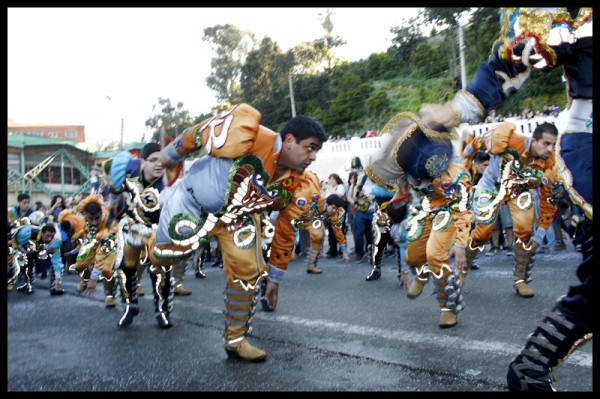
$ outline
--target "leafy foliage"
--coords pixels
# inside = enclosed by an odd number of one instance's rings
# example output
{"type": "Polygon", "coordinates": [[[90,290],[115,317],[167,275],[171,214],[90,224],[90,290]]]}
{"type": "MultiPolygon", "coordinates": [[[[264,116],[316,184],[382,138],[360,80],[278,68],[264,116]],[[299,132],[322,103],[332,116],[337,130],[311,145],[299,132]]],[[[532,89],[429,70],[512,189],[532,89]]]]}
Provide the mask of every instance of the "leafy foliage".
{"type": "MultiPolygon", "coordinates": [[[[216,56],[213,60],[210,86],[225,103],[246,102],[257,108],[262,114],[261,123],[277,131],[292,117],[290,81],[296,113],[313,116],[322,122],[330,136],[337,137],[380,129],[394,113],[407,111],[417,112],[423,103],[438,103],[448,101],[459,87],[456,36],[459,15],[469,9],[461,8],[424,8],[418,19],[409,20],[408,25],[390,29],[396,36],[391,47],[384,53],[374,53],[367,59],[351,62],[337,60],[332,51],[346,42],[340,37],[330,35],[334,25],[330,12],[323,18],[324,36],[312,42],[303,42],[283,53],[278,44],[266,36],[258,46],[252,45],[253,34],[228,25],[205,29],[205,38],[215,44],[216,56]],[[419,31],[425,22],[435,23],[434,35],[425,38],[419,31]]],[[[482,62],[488,58],[494,41],[499,35],[499,8],[484,7],[471,10],[471,23],[464,27],[464,48],[467,80],[471,79],[482,62]]],[[[561,68],[548,73],[533,72],[529,84],[495,109],[497,113],[521,112],[525,108],[540,110],[546,105],[556,104],[563,109],[566,103],[565,85],[561,78],[561,68]]],[[[161,124],[170,125],[167,117],[161,124]]],[[[165,112],[170,113],[176,112],[168,107],[165,112]]],[[[156,121],[151,126],[160,126],[156,121]]]]}

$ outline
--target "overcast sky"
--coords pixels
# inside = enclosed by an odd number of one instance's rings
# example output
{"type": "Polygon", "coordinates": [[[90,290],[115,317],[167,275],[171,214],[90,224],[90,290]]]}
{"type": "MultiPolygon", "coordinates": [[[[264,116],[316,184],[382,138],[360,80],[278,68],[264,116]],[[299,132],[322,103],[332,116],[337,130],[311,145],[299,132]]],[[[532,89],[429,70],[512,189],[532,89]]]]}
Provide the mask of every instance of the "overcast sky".
{"type": "MultiPolygon", "coordinates": [[[[215,104],[214,92],[206,87],[205,80],[210,73],[211,48],[202,39],[204,28],[228,23],[253,32],[259,39],[268,35],[285,51],[303,41],[311,41],[325,35],[318,16],[325,13],[326,8],[8,8],[8,72],[8,117],[19,123],[52,123],[85,125],[88,141],[92,143],[104,139],[118,141],[120,137],[120,120],[124,119],[125,143],[139,141],[146,130],[143,122],[154,114],[152,109],[159,97],[170,99],[173,105],[181,101],[192,116],[208,113],[215,104]]],[[[351,62],[366,58],[372,53],[385,51],[392,43],[391,27],[401,26],[403,21],[416,14],[417,8],[333,8],[333,34],[342,36],[348,43],[336,53],[351,62]]]]}

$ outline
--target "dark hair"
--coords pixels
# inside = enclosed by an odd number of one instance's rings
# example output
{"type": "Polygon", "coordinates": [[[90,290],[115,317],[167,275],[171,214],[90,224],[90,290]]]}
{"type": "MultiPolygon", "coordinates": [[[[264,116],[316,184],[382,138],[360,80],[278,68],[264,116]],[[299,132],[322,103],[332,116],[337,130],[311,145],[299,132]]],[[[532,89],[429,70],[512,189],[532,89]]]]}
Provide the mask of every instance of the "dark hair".
{"type": "Polygon", "coordinates": [[[280,133],[282,140],[289,133],[295,137],[297,143],[308,138],[315,137],[323,142],[328,140],[328,136],[326,133],[324,128],[320,122],[314,118],[309,116],[299,115],[288,121],[281,130],[280,133]]]}
{"type": "Polygon", "coordinates": [[[30,199],[30,196],[26,193],[22,193],[20,194],[19,194],[17,198],[18,202],[20,202],[26,199],[30,199]]]}
{"type": "Polygon", "coordinates": [[[64,197],[61,195],[57,195],[53,196],[53,197],[50,205],[53,206],[57,199],[60,198],[61,202],[61,208],[65,208],[64,197]]]}
{"type": "Polygon", "coordinates": [[[102,210],[101,205],[97,202],[91,202],[87,204],[84,209],[84,213],[87,213],[91,215],[95,215],[102,212],[102,210]]]}
{"type": "Polygon", "coordinates": [[[329,175],[329,178],[333,177],[336,180],[337,184],[343,184],[343,181],[338,174],[334,173],[333,173],[329,175]]]}
{"type": "Polygon", "coordinates": [[[537,140],[541,140],[543,137],[543,133],[547,133],[552,135],[554,136],[558,136],[558,131],[555,125],[551,123],[545,122],[543,123],[538,125],[533,132],[532,137],[537,140]]]}
{"type": "Polygon", "coordinates": [[[344,202],[342,198],[339,195],[335,194],[330,194],[326,199],[327,204],[330,205],[334,205],[338,207],[344,207],[344,202]]]}
{"type": "Polygon", "coordinates": [[[348,183],[350,186],[352,178],[353,177],[358,178],[358,173],[355,171],[351,171],[348,176],[348,183]]]}
{"type": "Polygon", "coordinates": [[[490,159],[490,155],[487,152],[483,151],[478,151],[474,159],[474,162],[481,163],[488,161],[490,159]]]}
{"type": "Polygon", "coordinates": [[[52,224],[47,224],[43,226],[41,230],[43,234],[44,233],[49,232],[56,233],[56,230],[52,224]]]}
{"type": "Polygon", "coordinates": [[[73,224],[68,220],[63,220],[60,224],[60,228],[65,232],[69,230],[73,227],[73,224]]]}
{"type": "Polygon", "coordinates": [[[160,144],[154,142],[150,142],[145,145],[142,149],[140,153],[140,158],[145,159],[146,159],[152,154],[155,152],[159,152],[162,148],[160,144]]]}
{"type": "Polygon", "coordinates": [[[357,156],[355,157],[353,157],[351,163],[351,168],[361,168],[362,170],[362,163],[359,157],[357,156]]]}

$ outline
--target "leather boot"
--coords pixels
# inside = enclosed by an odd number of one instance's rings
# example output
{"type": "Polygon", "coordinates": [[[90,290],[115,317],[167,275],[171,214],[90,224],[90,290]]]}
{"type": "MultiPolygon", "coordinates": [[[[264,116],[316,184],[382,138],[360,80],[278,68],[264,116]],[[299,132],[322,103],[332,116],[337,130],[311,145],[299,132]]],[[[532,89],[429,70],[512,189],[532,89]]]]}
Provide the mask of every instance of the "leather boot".
{"type": "Polygon", "coordinates": [[[125,310],[118,322],[118,327],[125,327],[131,325],[134,318],[139,312],[137,289],[137,274],[135,268],[122,266],[118,270],[121,291],[121,295],[125,302],[125,310]]]}
{"type": "Polygon", "coordinates": [[[266,357],[266,352],[253,346],[247,341],[246,336],[251,334],[251,324],[255,310],[255,306],[258,299],[258,285],[255,289],[249,290],[245,290],[243,286],[238,282],[228,282],[226,287],[225,296],[226,314],[225,328],[223,339],[223,346],[229,357],[238,357],[245,360],[252,361],[263,361],[266,357]]]}
{"type": "Polygon", "coordinates": [[[174,283],[171,274],[171,268],[167,269],[157,274],[150,273],[153,290],[153,300],[155,308],[155,317],[160,328],[169,328],[173,326],[173,324],[170,318],[170,314],[173,306],[174,290],[174,283]]]}
{"type": "Polygon", "coordinates": [[[526,345],[510,364],[507,375],[508,388],[512,392],[552,392],[556,390],[552,384],[553,380],[552,369],[558,366],[559,361],[564,360],[568,355],[588,341],[592,339],[592,327],[581,322],[581,320],[570,319],[567,315],[563,314],[555,308],[554,312],[546,310],[542,312],[545,317],[538,325],[533,334],[528,337],[526,345]]]}
{"type": "Polygon", "coordinates": [[[412,282],[408,292],[407,297],[412,299],[417,297],[421,294],[423,289],[425,285],[429,279],[429,273],[424,271],[426,269],[425,265],[419,269],[415,268],[410,269],[417,274],[416,275],[412,282]],[[419,275],[419,270],[421,271],[419,275]]]}
{"type": "Polygon", "coordinates": [[[577,270],[577,275],[582,284],[570,286],[567,295],[561,296],[552,311],[546,310],[542,312],[544,318],[540,321],[532,334],[527,337],[526,344],[510,364],[507,374],[508,389],[512,392],[537,391],[556,391],[553,386],[552,369],[558,367],[559,362],[563,361],[574,351],[588,341],[592,339],[594,322],[593,280],[592,271],[596,266],[593,261],[593,250],[591,229],[583,246],[584,258],[577,270]]]}
{"type": "Polygon", "coordinates": [[[379,279],[381,275],[381,268],[379,267],[373,267],[370,274],[366,277],[366,280],[369,281],[373,281],[379,279]]]}
{"type": "Polygon", "coordinates": [[[104,280],[105,305],[107,308],[111,308],[116,306],[115,295],[116,297],[116,283],[115,285],[116,278],[113,276],[114,277],[109,280],[104,280]]]}
{"type": "MultiPolygon", "coordinates": [[[[381,275],[381,263],[386,247],[386,240],[382,240],[379,233],[378,238],[374,238],[372,246],[372,250],[369,257],[371,264],[373,268],[370,273],[366,278],[367,281],[373,281],[379,279],[381,275]]],[[[377,227],[373,227],[374,231],[377,227]]]]}

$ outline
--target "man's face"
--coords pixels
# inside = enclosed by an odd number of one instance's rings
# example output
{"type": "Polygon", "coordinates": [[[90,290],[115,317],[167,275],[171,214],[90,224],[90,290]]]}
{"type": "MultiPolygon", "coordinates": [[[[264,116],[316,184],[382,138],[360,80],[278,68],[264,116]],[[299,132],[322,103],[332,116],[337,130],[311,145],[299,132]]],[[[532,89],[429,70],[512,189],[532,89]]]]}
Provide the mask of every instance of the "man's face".
{"type": "Polygon", "coordinates": [[[27,198],[19,202],[19,209],[23,211],[25,211],[29,209],[30,207],[30,200],[31,199],[27,198]]]}
{"type": "Polygon", "coordinates": [[[338,207],[335,205],[327,204],[326,208],[326,212],[331,216],[333,216],[337,213],[338,207]]]}
{"type": "Polygon", "coordinates": [[[153,181],[162,175],[164,170],[161,160],[161,155],[159,151],[158,151],[149,155],[146,159],[142,159],[142,170],[145,180],[149,182],[153,181]]]}
{"type": "Polygon", "coordinates": [[[539,140],[532,138],[530,155],[545,160],[549,158],[554,150],[557,139],[557,136],[544,132],[542,138],[539,140]]]}
{"type": "Polygon", "coordinates": [[[489,160],[485,160],[487,161],[479,162],[474,162],[474,167],[477,173],[482,174],[489,165],[489,160]]]}
{"type": "Polygon", "coordinates": [[[287,134],[284,140],[284,143],[280,160],[285,166],[297,172],[303,172],[312,162],[316,160],[316,155],[322,146],[322,140],[312,137],[303,140],[299,143],[297,143],[295,137],[291,134],[287,134]]]}
{"type": "Polygon", "coordinates": [[[95,214],[87,213],[87,211],[84,215],[87,224],[93,227],[99,227],[101,224],[103,220],[103,216],[102,212],[95,214]]]}
{"type": "Polygon", "coordinates": [[[56,232],[46,231],[44,232],[42,232],[41,237],[42,242],[46,244],[47,243],[51,242],[54,237],[55,233],[56,232]]]}

